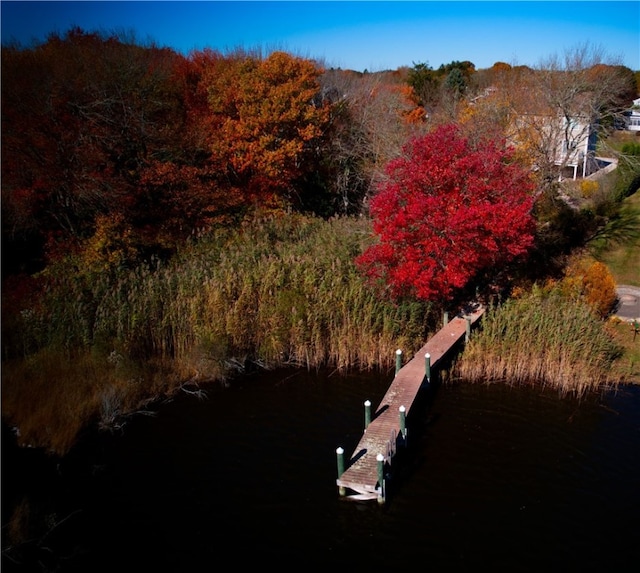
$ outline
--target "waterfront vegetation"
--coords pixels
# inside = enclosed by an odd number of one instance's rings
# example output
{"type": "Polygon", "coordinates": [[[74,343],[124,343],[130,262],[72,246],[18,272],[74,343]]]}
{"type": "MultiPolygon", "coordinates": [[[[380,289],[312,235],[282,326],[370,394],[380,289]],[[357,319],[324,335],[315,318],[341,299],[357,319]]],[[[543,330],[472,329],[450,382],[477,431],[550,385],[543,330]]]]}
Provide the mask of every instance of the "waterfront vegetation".
{"type": "Polygon", "coordinates": [[[498,308],[490,308],[483,318],[481,330],[470,341],[457,365],[456,374],[466,380],[474,382],[504,382],[514,385],[532,383],[557,389],[561,394],[573,394],[579,397],[589,390],[617,384],[621,380],[611,376],[612,365],[622,354],[622,348],[616,344],[591,306],[582,300],[566,297],[560,288],[555,286],[550,288],[535,288],[524,296],[511,299],[498,308]]]}
{"type": "MultiPolygon", "coordinates": [[[[6,419],[19,428],[21,443],[41,446],[58,453],[69,451],[82,429],[95,422],[104,428],[118,427],[133,413],[149,413],[150,403],[182,391],[203,395],[209,383],[232,383],[234,377],[256,369],[286,366],[309,368],[362,369],[392,369],[396,347],[409,356],[440,326],[444,307],[414,300],[394,301],[372,288],[358,271],[353,260],[372,241],[371,222],[365,218],[324,219],[296,214],[254,216],[237,229],[221,229],[192,239],[167,262],[154,261],[131,269],[79,266],[74,254],[48,269],[42,278],[50,286],[44,296],[4,323],[3,410],[6,419]]],[[[456,376],[473,381],[535,382],[575,394],[625,380],[625,373],[616,368],[623,350],[612,338],[605,316],[612,303],[613,280],[603,264],[578,258],[562,280],[519,288],[509,300],[490,309],[456,367],[456,376]]]]}
{"type": "MultiPolygon", "coordinates": [[[[623,234],[615,240],[603,233],[588,248],[576,253],[566,265],[564,277],[558,281],[551,280],[526,290],[516,289],[514,297],[501,306],[489,309],[482,322],[482,326],[454,367],[454,377],[479,382],[535,383],[555,388],[562,394],[581,395],[590,390],[617,385],[621,382],[640,383],[640,336],[636,335],[633,325],[611,314],[615,306],[615,285],[640,286],[640,195],[637,185],[637,171],[623,167],[601,180],[594,187],[601,197],[599,205],[606,204],[612,221],[619,217],[625,221],[623,234]],[[616,196],[623,197],[621,202],[609,200],[616,196]]],[[[624,134],[609,140],[620,149],[630,138],[624,134]]]]}
{"type": "MultiPolygon", "coordinates": [[[[19,444],[38,446],[60,455],[72,448],[82,430],[93,424],[109,430],[121,426],[132,413],[151,413],[154,403],[183,391],[203,396],[209,383],[233,383],[234,377],[264,368],[281,367],[392,370],[396,347],[411,356],[440,325],[445,305],[411,300],[394,300],[368,283],[353,261],[374,241],[371,220],[365,217],[323,218],[292,213],[258,211],[236,227],[222,227],[195,235],[171,257],[128,266],[112,247],[108,259],[72,251],[37,275],[3,293],[3,420],[17,428],[19,444]]],[[[479,328],[448,375],[471,382],[536,383],[578,397],[591,390],[640,381],[640,337],[634,337],[630,325],[609,316],[615,301],[615,283],[638,285],[636,240],[576,252],[564,265],[563,277],[530,283],[525,274],[502,303],[494,298],[479,328]]],[[[624,199],[624,207],[637,214],[638,192],[624,199]]]]}
{"type": "Polygon", "coordinates": [[[236,376],[274,367],[393,370],[396,348],[411,356],[441,324],[444,311],[452,313],[478,295],[491,305],[484,326],[457,366],[469,379],[543,383],[576,394],[633,377],[637,363],[607,318],[615,298],[615,281],[636,284],[627,272],[637,262],[626,249],[637,249],[638,216],[619,205],[638,189],[640,147],[635,140],[610,140],[620,168],[601,181],[557,182],[571,155],[558,162],[547,153],[558,141],[537,138],[550,130],[512,119],[544,117],[570,114],[580,107],[601,115],[604,136],[639,90],[631,70],[603,64],[597,53],[574,52],[566,70],[551,62],[537,70],[499,63],[484,71],[465,61],[432,70],[428,65],[373,74],[322,68],[318,62],[284,53],[194,51],[190,56],[74,29],[63,36],[53,35],[40,47],[3,46],[2,197],[2,417],[17,433],[19,443],[64,455],[86,427],[117,428],[133,413],[150,413],[154,402],[184,391],[202,397],[208,384],[230,384],[236,376]],[[506,136],[520,144],[516,155],[502,153],[506,136]],[[401,161],[407,141],[415,141],[417,155],[401,161]],[[358,264],[369,248],[369,277],[358,264]]]}
{"type": "Polygon", "coordinates": [[[20,441],[64,453],[73,443],[78,432],[94,419],[104,426],[118,425],[128,413],[144,411],[147,400],[169,396],[176,391],[201,392],[206,382],[223,382],[252,368],[281,366],[373,369],[392,367],[396,347],[409,353],[418,349],[429,329],[431,304],[413,301],[390,302],[368,287],[354,265],[354,258],[371,239],[370,223],[364,219],[342,218],[328,220],[292,214],[248,220],[239,230],[222,230],[193,240],[168,262],[98,273],[89,267],[79,270],[73,256],[47,271],[49,283],[57,285],[36,306],[24,310],[6,332],[3,349],[14,358],[3,364],[3,412],[20,430],[20,441]]]}

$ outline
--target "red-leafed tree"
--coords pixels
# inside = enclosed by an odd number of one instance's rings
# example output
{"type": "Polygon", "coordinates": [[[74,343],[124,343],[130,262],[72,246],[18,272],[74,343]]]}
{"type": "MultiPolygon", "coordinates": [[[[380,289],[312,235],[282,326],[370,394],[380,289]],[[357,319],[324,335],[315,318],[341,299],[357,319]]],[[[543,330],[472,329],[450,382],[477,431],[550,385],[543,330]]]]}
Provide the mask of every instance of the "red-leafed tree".
{"type": "Polygon", "coordinates": [[[535,223],[532,213],[534,185],[528,171],[513,161],[511,151],[500,142],[484,141],[473,143],[462,135],[456,126],[446,125],[422,137],[411,140],[405,147],[403,156],[390,162],[387,168],[388,180],[382,184],[371,202],[371,214],[374,220],[374,231],[379,240],[357,259],[357,263],[371,279],[383,281],[389,288],[393,296],[413,296],[422,300],[448,301],[461,289],[486,272],[498,269],[527,253],[534,240],[535,223]]]}
{"type": "MultiPolygon", "coordinates": [[[[105,36],[73,29],[63,36],[53,35],[44,43],[28,49],[2,47],[2,164],[3,238],[7,245],[19,245],[21,241],[48,246],[48,258],[68,253],[71,243],[81,243],[97,231],[99,217],[125,218],[132,227],[140,226],[155,214],[156,220],[166,214],[147,200],[148,192],[141,185],[141,174],[159,162],[185,161],[184,111],[174,71],[183,58],[170,49],[138,46],[117,36],[105,36]]],[[[43,255],[34,251],[33,258],[43,255]]]]}

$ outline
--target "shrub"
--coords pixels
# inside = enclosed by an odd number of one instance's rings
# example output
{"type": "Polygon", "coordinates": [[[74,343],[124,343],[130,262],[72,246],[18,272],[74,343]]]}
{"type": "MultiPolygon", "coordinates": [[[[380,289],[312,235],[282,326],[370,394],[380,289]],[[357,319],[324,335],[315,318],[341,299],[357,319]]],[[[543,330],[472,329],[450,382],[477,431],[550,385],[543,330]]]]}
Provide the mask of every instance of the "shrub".
{"type": "Polygon", "coordinates": [[[580,190],[584,198],[589,199],[595,196],[599,190],[600,186],[597,181],[589,180],[582,180],[580,183],[580,190]]]}
{"type": "Polygon", "coordinates": [[[612,312],[617,300],[616,287],[614,279],[607,266],[603,262],[580,259],[575,259],[567,268],[565,275],[560,287],[568,297],[582,300],[593,309],[599,318],[605,318],[612,312]]]}

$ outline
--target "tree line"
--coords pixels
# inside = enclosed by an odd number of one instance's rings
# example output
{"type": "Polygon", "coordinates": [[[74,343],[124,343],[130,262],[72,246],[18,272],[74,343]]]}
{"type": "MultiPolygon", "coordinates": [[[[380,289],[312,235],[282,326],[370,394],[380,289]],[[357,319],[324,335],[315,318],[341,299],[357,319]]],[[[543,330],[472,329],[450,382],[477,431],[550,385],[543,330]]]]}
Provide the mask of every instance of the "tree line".
{"type": "MultiPolygon", "coordinates": [[[[590,52],[575,52],[572,62],[551,61],[545,69],[537,70],[497,63],[489,70],[476,70],[472,62],[453,62],[434,70],[426,63],[374,74],[324,68],[319,62],[286,53],[239,49],[225,54],[207,49],[184,56],[168,48],[141,45],[125,37],[86,32],[77,27],[30,48],[2,46],[2,198],[3,266],[5,273],[37,270],[73,250],[91,264],[126,265],[153,254],[171,253],[177,244],[202,228],[239,223],[250,209],[294,210],[322,216],[364,214],[377,185],[386,178],[385,165],[401,155],[407,139],[427,133],[439,124],[455,122],[465,126],[469,137],[504,136],[518,124],[513,120],[526,109],[559,107],[564,114],[574,113],[577,108],[598,114],[602,127],[610,126],[638,93],[633,72],[621,66],[604,65],[590,52]]],[[[517,127],[531,163],[546,170],[544,134],[530,125],[517,127]]]]}
{"type": "Polygon", "coordinates": [[[399,142],[406,127],[397,119],[412,108],[398,85],[376,82],[362,87],[353,73],[325,73],[316,62],[279,52],[267,55],[241,50],[227,54],[206,50],[183,56],[168,48],[146,47],[74,28],[62,37],[53,35],[44,44],[28,49],[2,47],[2,154],[3,246],[13,270],[41,267],[72,249],[116,263],[131,263],[131,257],[167,251],[202,227],[236,223],[253,207],[310,212],[324,216],[359,213],[378,164],[388,158],[391,134],[383,134],[375,127],[381,115],[391,116],[388,128],[396,131],[393,143],[399,142]]]}

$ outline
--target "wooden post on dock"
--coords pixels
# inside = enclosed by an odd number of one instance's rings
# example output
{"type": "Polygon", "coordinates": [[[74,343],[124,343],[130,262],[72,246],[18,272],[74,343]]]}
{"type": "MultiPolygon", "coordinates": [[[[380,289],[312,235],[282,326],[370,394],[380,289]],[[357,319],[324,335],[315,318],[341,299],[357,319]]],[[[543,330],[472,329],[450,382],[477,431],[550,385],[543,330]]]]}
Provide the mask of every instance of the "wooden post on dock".
{"type": "Polygon", "coordinates": [[[425,353],[425,376],[428,384],[431,380],[431,357],[429,353],[425,353]]]}
{"type": "Polygon", "coordinates": [[[385,500],[384,467],[384,457],[382,454],[378,454],[376,458],[377,462],[377,470],[379,489],[377,498],[379,503],[383,504],[385,500]]]}
{"type": "Polygon", "coordinates": [[[396,376],[402,367],[402,350],[397,348],[396,353],[396,361],[395,370],[395,374],[396,376]]]}
{"type": "MultiPolygon", "coordinates": [[[[337,459],[337,468],[338,478],[340,478],[344,472],[344,450],[341,446],[336,449],[337,459]]],[[[339,489],[339,496],[346,496],[346,488],[341,486],[339,489]]]]}
{"type": "Polygon", "coordinates": [[[371,422],[371,403],[368,399],[364,402],[365,410],[365,421],[364,426],[365,432],[371,422]]]}
{"type": "Polygon", "coordinates": [[[403,437],[404,445],[406,445],[407,432],[406,425],[406,409],[404,405],[399,406],[399,420],[400,430],[403,437]]]}
{"type": "Polygon", "coordinates": [[[447,326],[447,325],[449,321],[449,314],[446,310],[444,313],[443,324],[443,326],[447,326]]]}
{"type": "Polygon", "coordinates": [[[468,316],[465,320],[466,322],[465,342],[465,343],[469,342],[471,329],[471,320],[468,316]]]}

